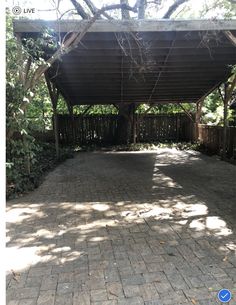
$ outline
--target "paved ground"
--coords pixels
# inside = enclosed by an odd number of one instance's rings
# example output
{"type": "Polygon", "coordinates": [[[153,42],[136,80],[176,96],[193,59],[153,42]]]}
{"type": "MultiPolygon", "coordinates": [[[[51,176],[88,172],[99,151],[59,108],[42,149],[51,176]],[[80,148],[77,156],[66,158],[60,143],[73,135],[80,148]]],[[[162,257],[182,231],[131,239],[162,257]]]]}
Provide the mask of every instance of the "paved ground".
{"type": "Polygon", "coordinates": [[[36,191],[19,199],[8,202],[7,212],[8,256],[7,295],[8,305],[136,305],[143,304],[147,305],[186,304],[203,305],[218,304],[216,297],[217,291],[224,287],[232,290],[235,299],[229,304],[235,304],[236,288],[236,166],[193,152],[179,152],[175,150],[161,149],[157,152],[141,153],[80,153],[76,158],[68,160],[48,175],[43,183],[36,191]]]}

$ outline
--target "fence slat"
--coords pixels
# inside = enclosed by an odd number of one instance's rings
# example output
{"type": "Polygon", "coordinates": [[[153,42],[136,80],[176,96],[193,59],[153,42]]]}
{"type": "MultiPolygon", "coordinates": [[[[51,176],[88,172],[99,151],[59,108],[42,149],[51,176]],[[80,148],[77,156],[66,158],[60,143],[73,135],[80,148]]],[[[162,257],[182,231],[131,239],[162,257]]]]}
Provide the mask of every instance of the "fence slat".
{"type": "MultiPolygon", "coordinates": [[[[220,154],[223,146],[223,127],[219,126],[211,126],[207,125],[199,124],[199,140],[207,149],[210,153],[216,154],[220,154]]],[[[227,132],[227,145],[226,150],[228,159],[229,158],[236,159],[236,127],[228,127],[227,132]]]]}
{"type": "MultiPolygon", "coordinates": [[[[137,123],[137,142],[164,141],[176,141],[180,140],[185,141],[190,141],[192,133],[192,123],[185,114],[178,114],[166,115],[160,114],[156,115],[150,114],[144,115],[136,115],[137,123]]],[[[98,143],[114,143],[117,124],[119,117],[118,115],[90,115],[84,116],[78,115],[80,116],[74,116],[74,141],[79,144],[98,143]]],[[[73,142],[73,135],[71,125],[71,121],[69,115],[58,115],[59,134],[61,143],[68,144],[73,142]]]]}

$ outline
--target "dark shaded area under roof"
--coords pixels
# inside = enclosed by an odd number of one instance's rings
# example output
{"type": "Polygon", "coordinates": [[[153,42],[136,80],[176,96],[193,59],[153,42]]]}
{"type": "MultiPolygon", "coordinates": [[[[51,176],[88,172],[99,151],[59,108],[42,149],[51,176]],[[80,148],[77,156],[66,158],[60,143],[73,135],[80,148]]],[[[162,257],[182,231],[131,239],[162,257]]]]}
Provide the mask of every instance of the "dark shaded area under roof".
{"type": "MultiPolygon", "coordinates": [[[[231,68],[236,62],[236,48],[223,32],[228,30],[236,37],[236,20],[226,21],[209,21],[205,20],[185,21],[162,20],[158,21],[150,20],[142,20],[140,21],[96,21],[86,34],[81,42],[75,50],[63,56],[63,60],[56,63],[49,69],[49,75],[67,101],[72,105],[83,104],[116,104],[122,102],[147,103],[165,103],[196,102],[202,97],[209,93],[218,85],[227,80],[231,73],[231,68]]],[[[33,37],[46,25],[58,32],[59,27],[62,38],[69,31],[80,31],[86,25],[86,21],[60,21],[60,23],[35,20],[14,20],[14,27],[15,33],[19,33],[24,37],[33,37]]]]}

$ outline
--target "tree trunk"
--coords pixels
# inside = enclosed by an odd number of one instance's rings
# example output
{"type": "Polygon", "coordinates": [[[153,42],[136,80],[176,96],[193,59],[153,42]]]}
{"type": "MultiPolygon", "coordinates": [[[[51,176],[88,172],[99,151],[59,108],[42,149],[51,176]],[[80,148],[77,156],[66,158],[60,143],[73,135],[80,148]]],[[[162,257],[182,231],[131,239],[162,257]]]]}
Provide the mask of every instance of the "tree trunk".
{"type": "Polygon", "coordinates": [[[162,18],[165,19],[169,19],[172,15],[179,7],[180,6],[186,2],[190,1],[188,0],[176,0],[168,9],[168,10],[162,18]]]}
{"type": "Polygon", "coordinates": [[[116,136],[115,138],[116,144],[128,144],[132,142],[133,142],[134,137],[132,137],[134,114],[135,108],[135,104],[125,104],[123,103],[119,105],[119,111],[118,115],[119,115],[117,127],[116,132],[116,136]]]}
{"type": "Polygon", "coordinates": [[[147,0],[141,0],[139,1],[138,10],[138,19],[144,19],[145,17],[146,1],[147,0]]]}
{"type": "MultiPolygon", "coordinates": [[[[126,104],[122,103],[122,97],[121,99],[121,103],[117,105],[119,110],[118,113],[119,116],[117,125],[115,141],[116,144],[129,144],[131,140],[132,128],[132,121],[133,111],[134,105],[129,103],[126,104]]],[[[124,20],[130,19],[129,11],[128,13],[127,11],[122,9],[121,12],[123,21],[124,20]]],[[[128,0],[120,0],[120,4],[122,5],[124,4],[128,5],[128,0]]],[[[121,87],[121,91],[123,91],[122,86],[123,88],[123,81],[122,79],[121,87]]],[[[122,65],[121,69],[122,71],[123,67],[122,65]]]]}
{"type": "Polygon", "coordinates": [[[70,116],[71,130],[71,136],[72,136],[71,140],[72,144],[75,144],[76,142],[75,124],[74,119],[73,106],[72,106],[69,104],[67,104],[68,108],[69,116],[70,116]]]}
{"type": "MultiPolygon", "coordinates": [[[[128,10],[124,9],[121,10],[122,19],[130,19],[130,15],[128,10]]],[[[123,5],[129,5],[128,0],[120,0],[120,4],[123,5]]]]}
{"type": "Polygon", "coordinates": [[[133,128],[132,133],[132,143],[134,143],[134,145],[137,141],[137,119],[135,114],[135,110],[134,108],[133,115],[133,123],[132,121],[133,125],[132,123],[133,128]]]}
{"type": "Polygon", "coordinates": [[[227,145],[227,137],[228,121],[228,105],[227,101],[224,101],[224,118],[223,135],[223,140],[222,155],[222,159],[224,160],[226,159],[227,145]]]}

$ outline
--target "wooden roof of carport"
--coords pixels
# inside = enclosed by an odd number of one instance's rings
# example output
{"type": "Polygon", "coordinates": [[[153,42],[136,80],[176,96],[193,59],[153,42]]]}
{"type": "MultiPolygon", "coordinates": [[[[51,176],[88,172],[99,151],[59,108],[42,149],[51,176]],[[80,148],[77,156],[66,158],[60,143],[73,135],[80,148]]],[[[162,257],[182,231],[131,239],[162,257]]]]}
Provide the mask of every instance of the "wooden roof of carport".
{"type": "MultiPolygon", "coordinates": [[[[231,65],[236,64],[236,47],[224,32],[229,31],[236,37],[236,20],[216,20],[212,21],[204,20],[143,20],[115,21],[97,20],[90,28],[77,48],[68,54],[63,55],[63,60],[56,63],[49,69],[49,74],[61,93],[71,105],[88,104],[116,104],[122,102],[149,103],[164,103],[195,102],[210,92],[218,85],[226,80],[231,74],[231,65]],[[133,39],[135,34],[138,39],[133,39]]],[[[62,36],[69,32],[81,31],[86,25],[88,21],[80,21],[62,20],[58,22],[52,22],[40,20],[14,20],[14,32],[25,36],[34,36],[46,26],[52,28],[56,31],[60,30],[62,36]]]]}

